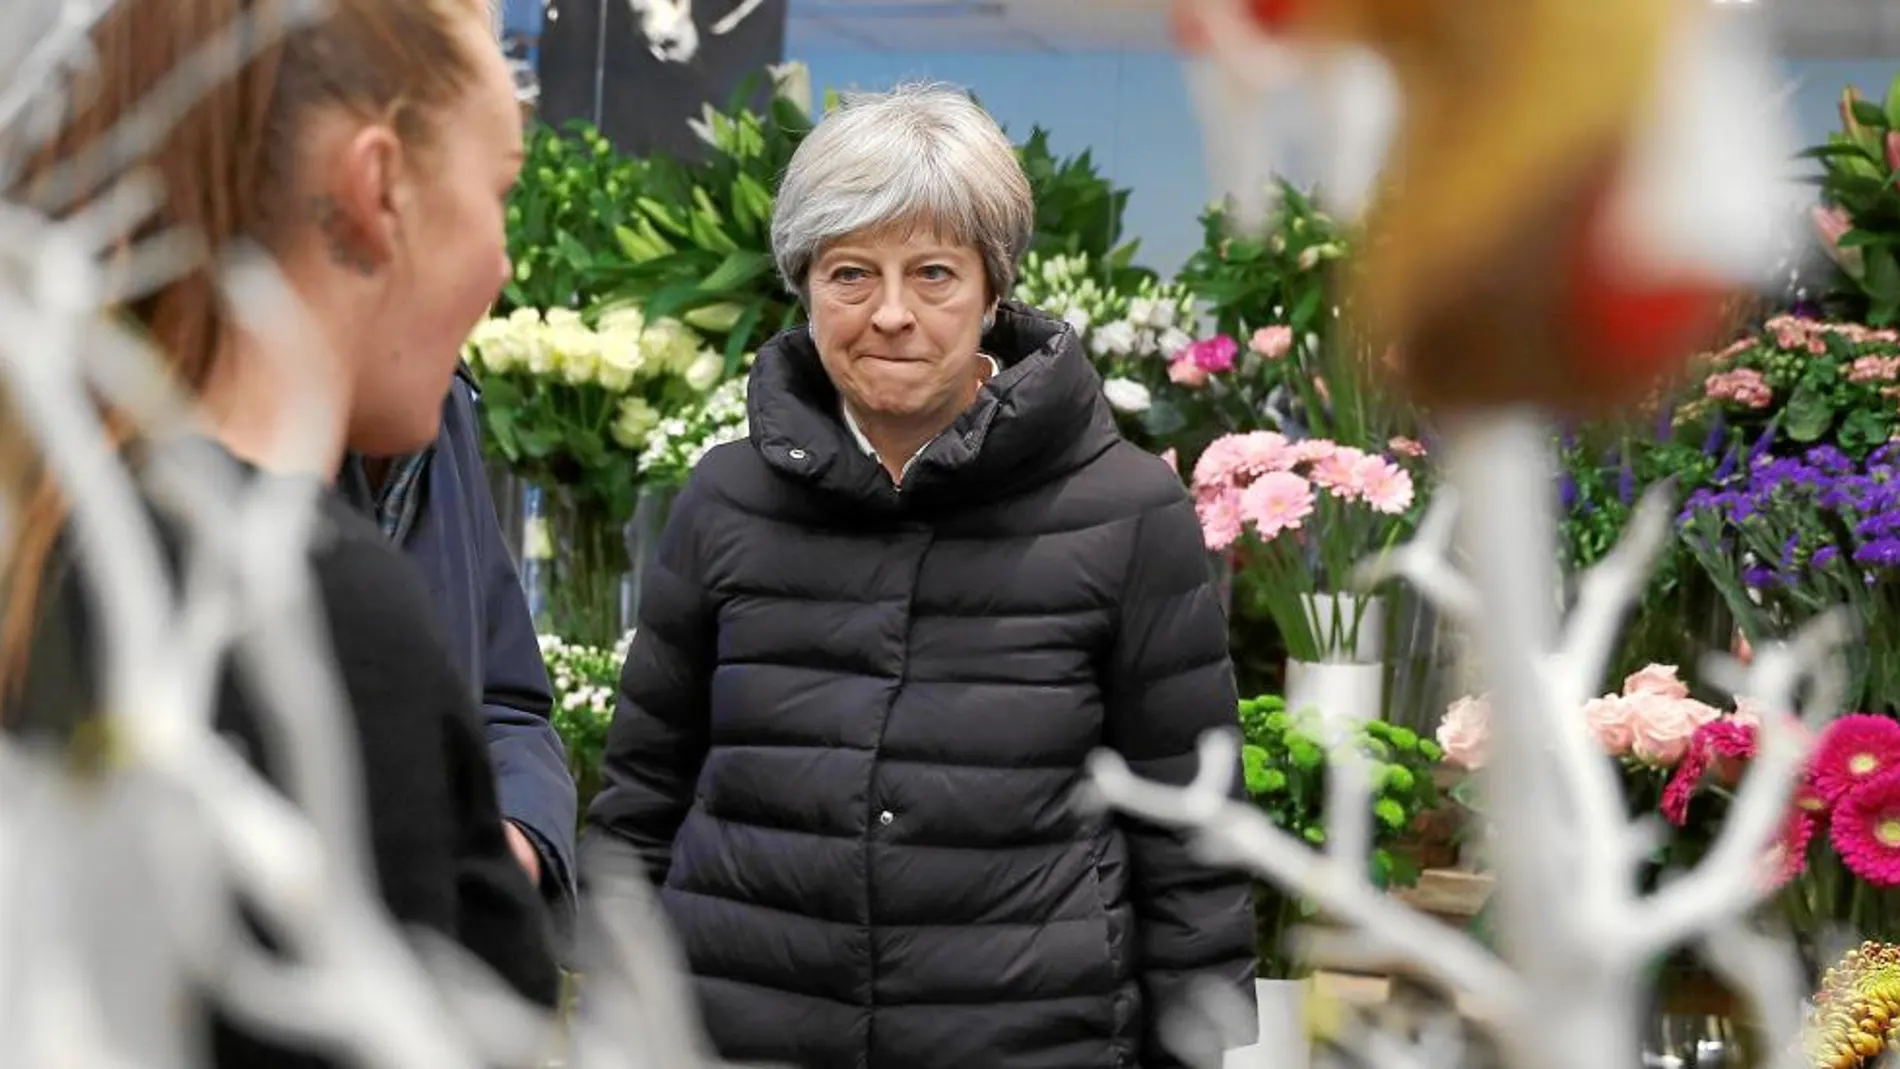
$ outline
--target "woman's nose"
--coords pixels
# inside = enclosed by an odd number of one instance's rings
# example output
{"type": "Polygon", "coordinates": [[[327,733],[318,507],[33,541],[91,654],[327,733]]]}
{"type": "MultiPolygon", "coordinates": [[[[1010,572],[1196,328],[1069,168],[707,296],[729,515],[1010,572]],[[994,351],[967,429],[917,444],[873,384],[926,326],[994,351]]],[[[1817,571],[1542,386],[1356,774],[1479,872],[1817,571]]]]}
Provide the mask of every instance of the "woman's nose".
{"type": "Polygon", "coordinates": [[[881,290],[876,309],[873,314],[873,326],[879,331],[885,333],[898,333],[907,328],[915,319],[909,304],[909,294],[901,281],[887,282],[881,290]]]}

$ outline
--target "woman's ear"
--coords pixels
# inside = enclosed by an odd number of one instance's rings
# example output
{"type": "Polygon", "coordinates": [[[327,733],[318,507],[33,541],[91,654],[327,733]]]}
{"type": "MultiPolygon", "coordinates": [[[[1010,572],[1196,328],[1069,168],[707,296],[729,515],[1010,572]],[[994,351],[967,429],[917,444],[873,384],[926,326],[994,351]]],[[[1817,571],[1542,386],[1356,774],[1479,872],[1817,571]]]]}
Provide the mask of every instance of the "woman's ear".
{"type": "Polygon", "coordinates": [[[391,128],[376,123],[356,130],[341,146],[329,175],[328,191],[313,198],[311,209],[328,255],[334,263],[364,277],[372,276],[394,258],[398,233],[398,202],[403,166],[402,145],[391,128]]]}

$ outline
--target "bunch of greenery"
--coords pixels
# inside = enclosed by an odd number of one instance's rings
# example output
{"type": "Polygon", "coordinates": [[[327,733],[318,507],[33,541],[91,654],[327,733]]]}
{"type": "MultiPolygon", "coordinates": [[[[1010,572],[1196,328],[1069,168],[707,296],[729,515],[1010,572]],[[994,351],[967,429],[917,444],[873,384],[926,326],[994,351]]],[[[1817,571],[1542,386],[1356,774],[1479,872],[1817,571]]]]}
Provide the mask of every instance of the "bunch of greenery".
{"type": "Polygon", "coordinates": [[[513,277],[504,288],[497,311],[502,316],[516,309],[546,310],[589,307],[613,291],[625,259],[615,235],[638,212],[633,201],[643,187],[643,163],[619,153],[595,127],[576,120],[561,132],[542,124],[529,131],[521,177],[507,207],[507,247],[513,263],[513,277]]]}
{"type": "MultiPolygon", "coordinates": [[[[1319,848],[1326,843],[1325,813],[1328,755],[1307,713],[1290,713],[1283,698],[1269,695],[1243,700],[1238,707],[1243,739],[1243,772],[1248,796],[1277,826],[1319,848]]],[[[1421,875],[1415,861],[1398,847],[1416,818],[1439,804],[1432,769],[1444,755],[1437,743],[1406,728],[1375,720],[1364,724],[1357,742],[1371,762],[1373,851],[1368,861],[1370,877],[1381,887],[1410,887],[1421,875]]],[[[1256,889],[1256,926],[1261,975],[1276,978],[1297,977],[1302,967],[1288,951],[1287,938],[1293,928],[1316,915],[1314,906],[1261,884],[1256,889]]]]}
{"type": "Polygon", "coordinates": [[[1862,98],[1853,86],[1843,91],[1840,107],[1841,129],[1829,135],[1827,143],[1808,149],[1804,154],[1821,160],[1823,172],[1818,179],[1823,203],[1815,218],[1818,236],[1839,269],[1827,301],[1830,311],[1846,319],[1882,326],[1900,321],[1900,185],[1900,75],[1889,86],[1882,105],[1862,98]]]}

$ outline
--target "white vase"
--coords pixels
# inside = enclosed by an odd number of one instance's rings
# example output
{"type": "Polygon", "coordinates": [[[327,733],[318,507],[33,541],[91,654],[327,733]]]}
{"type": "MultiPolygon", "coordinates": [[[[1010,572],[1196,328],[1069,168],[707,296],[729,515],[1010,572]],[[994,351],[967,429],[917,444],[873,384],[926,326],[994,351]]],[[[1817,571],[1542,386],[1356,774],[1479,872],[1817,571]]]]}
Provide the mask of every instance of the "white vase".
{"type": "Polygon", "coordinates": [[[1294,713],[1317,711],[1323,723],[1337,729],[1383,718],[1384,704],[1385,666],[1378,663],[1308,662],[1289,660],[1286,665],[1285,694],[1287,710],[1294,713]]]}
{"type": "Polygon", "coordinates": [[[1310,1043],[1306,1027],[1306,1005],[1308,986],[1304,980],[1256,980],[1257,1018],[1260,1039],[1254,1044],[1225,1052],[1221,1069],[1308,1069],[1311,1059],[1310,1043]]]}
{"type": "Polygon", "coordinates": [[[1335,592],[1320,592],[1300,596],[1303,611],[1318,648],[1319,660],[1328,662],[1375,663],[1384,659],[1385,603],[1382,597],[1335,592]]]}

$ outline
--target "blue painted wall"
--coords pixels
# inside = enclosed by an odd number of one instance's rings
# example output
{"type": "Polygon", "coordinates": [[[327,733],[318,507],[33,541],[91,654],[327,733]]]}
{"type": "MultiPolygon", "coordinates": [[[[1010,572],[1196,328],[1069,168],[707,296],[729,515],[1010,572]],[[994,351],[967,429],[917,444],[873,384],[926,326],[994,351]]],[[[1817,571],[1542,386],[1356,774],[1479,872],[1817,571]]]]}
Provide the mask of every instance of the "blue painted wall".
{"type": "MultiPolygon", "coordinates": [[[[1163,271],[1176,267],[1200,241],[1196,216],[1210,196],[1199,127],[1178,60],[1170,54],[1145,52],[1062,55],[1015,53],[872,53],[860,51],[817,51],[791,56],[811,65],[814,88],[885,88],[898,81],[920,77],[969,86],[1016,138],[1025,135],[1033,124],[1048,129],[1058,153],[1092,150],[1104,174],[1132,191],[1127,219],[1128,229],[1142,241],[1143,261],[1163,271]]],[[[1784,64],[1786,76],[1801,79],[1791,104],[1805,140],[1818,141],[1836,125],[1836,103],[1842,86],[1857,83],[1870,97],[1882,95],[1898,61],[1809,61],[1784,64]]]]}

